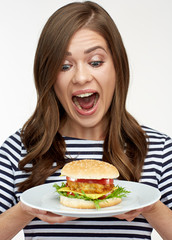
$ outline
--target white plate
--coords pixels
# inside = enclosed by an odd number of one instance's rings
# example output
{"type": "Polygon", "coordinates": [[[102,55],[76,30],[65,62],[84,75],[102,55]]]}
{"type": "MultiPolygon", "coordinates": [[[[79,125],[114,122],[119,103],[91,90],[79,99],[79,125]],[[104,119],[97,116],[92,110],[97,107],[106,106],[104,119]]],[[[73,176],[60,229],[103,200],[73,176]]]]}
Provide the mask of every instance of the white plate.
{"type": "MultiPolygon", "coordinates": [[[[29,206],[34,208],[48,211],[57,214],[74,217],[94,218],[97,217],[107,217],[115,215],[120,214],[136,209],[140,208],[145,207],[154,203],[160,199],[160,193],[157,189],[152,187],[145,184],[127,181],[115,180],[114,184],[124,188],[132,193],[127,194],[127,197],[123,198],[121,203],[117,205],[110,207],[102,208],[98,210],[96,209],[79,209],[66,207],[60,204],[59,199],[59,195],[55,192],[55,188],[53,186],[54,183],[44,184],[30,189],[24,192],[21,196],[21,201],[25,204],[29,206]]],[[[61,184],[61,181],[57,182],[57,183],[61,184]]]]}

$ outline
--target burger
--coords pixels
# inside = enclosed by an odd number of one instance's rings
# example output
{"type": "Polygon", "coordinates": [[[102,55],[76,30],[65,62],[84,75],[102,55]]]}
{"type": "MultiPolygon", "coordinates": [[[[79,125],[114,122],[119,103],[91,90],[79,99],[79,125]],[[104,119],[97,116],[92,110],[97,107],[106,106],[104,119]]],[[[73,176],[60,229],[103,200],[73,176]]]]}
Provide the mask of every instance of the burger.
{"type": "Polygon", "coordinates": [[[113,206],[120,203],[122,197],[126,197],[127,191],[122,187],[114,186],[114,179],[118,177],[119,173],[116,167],[106,162],[98,160],[92,160],[86,159],[84,160],[79,160],[73,161],[68,163],[62,168],[61,175],[66,176],[67,183],[62,183],[61,187],[57,184],[53,185],[60,196],[60,203],[65,206],[74,208],[85,209],[91,209],[98,208],[96,209],[113,206]]]}

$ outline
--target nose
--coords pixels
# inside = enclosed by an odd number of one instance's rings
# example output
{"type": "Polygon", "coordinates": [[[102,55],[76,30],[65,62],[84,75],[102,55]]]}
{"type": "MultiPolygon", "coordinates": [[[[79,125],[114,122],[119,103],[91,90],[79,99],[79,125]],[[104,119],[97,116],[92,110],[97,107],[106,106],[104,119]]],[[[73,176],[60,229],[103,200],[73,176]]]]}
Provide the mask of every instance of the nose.
{"type": "Polygon", "coordinates": [[[77,65],[74,73],[73,79],[73,83],[76,84],[84,85],[86,83],[92,80],[92,76],[88,68],[85,64],[80,63],[80,64],[77,65]]]}

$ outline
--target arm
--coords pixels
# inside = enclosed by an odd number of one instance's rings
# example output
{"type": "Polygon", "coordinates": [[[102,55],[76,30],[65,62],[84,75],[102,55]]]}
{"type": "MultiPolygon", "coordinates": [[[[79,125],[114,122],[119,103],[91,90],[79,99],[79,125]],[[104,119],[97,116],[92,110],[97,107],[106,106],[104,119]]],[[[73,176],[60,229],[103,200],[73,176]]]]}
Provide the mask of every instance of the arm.
{"type": "Polygon", "coordinates": [[[22,151],[21,140],[18,132],[15,134],[6,140],[6,141],[0,149],[0,234],[0,240],[9,240],[13,237],[30,222],[33,218],[37,217],[46,222],[51,223],[62,223],[69,220],[72,220],[73,218],[62,216],[57,215],[44,211],[42,211],[28,207],[20,202],[17,205],[15,199],[20,196],[16,196],[14,193],[14,189],[16,189],[16,184],[14,175],[15,171],[13,167],[14,164],[16,169],[18,168],[18,161],[21,160],[16,157],[22,157],[22,151]],[[16,153],[14,153],[14,149],[16,149],[16,153]],[[18,152],[20,152],[20,156],[18,156],[18,152]],[[13,155],[17,156],[13,159],[13,155]],[[11,207],[12,204],[15,207],[11,207]],[[13,163],[11,163],[11,158],[13,163]]]}
{"type": "Polygon", "coordinates": [[[9,209],[0,215],[0,227],[1,239],[4,240],[9,240],[11,239],[33,219],[33,216],[24,214],[20,206],[20,204],[18,204],[13,207],[9,209]]]}
{"type": "Polygon", "coordinates": [[[164,240],[171,240],[172,238],[172,232],[171,228],[172,224],[172,209],[172,198],[171,196],[172,186],[171,182],[172,178],[172,139],[171,139],[167,136],[166,135],[164,139],[164,136],[161,141],[163,140],[164,142],[163,147],[161,151],[161,172],[159,176],[158,187],[161,193],[161,201],[159,201],[155,204],[149,209],[144,209],[146,210],[142,212],[142,214],[146,219],[156,230],[161,236],[164,240]]]}
{"type": "Polygon", "coordinates": [[[118,215],[113,216],[116,217],[120,219],[126,219],[127,221],[131,221],[135,218],[141,214],[143,215],[150,224],[160,235],[164,240],[171,240],[172,238],[172,233],[171,229],[172,223],[172,211],[165,205],[160,201],[159,201],[154,204],[144,208],[131,211],[124,214],[118,215]]]}
{"type": "MultiPolygon", "coordinates": [[[[159,166],[158,169],[160,170],[156,172],[158,185],[156,186],[161,192],[161,200],[154,204],[145,208],[136,210],[122,215],[116,216],[117,218],[124,219],[131,221],[141,213],[152,226],[162,237],[165,240],[171,240],[172,238],[172,233],[171,229],[172,223],[172,211],[169,209],[172,208],[172,200],[171,195],[172,187],[171,183],[172,175],[172,141],[168,136],[164,135],[162,135],[158,133],[158,136],[160,136],[160,146],[158,146],[159,150],[159,154],[157,160],[160,164],[161,162],[161,170],[159,166]],[[163,146],[162,142],[164,142],[163,146]]],[[[153,139],[151,140],[149,141],[153,141],[153,139]]]]}
{"type": "Polygon", "coordinates": [[[20,202],[18,204],[6,211],[0,215],[0,226],[1,240],[10,240],[34,218],[37,217],[42,220],[51,224],[56,223],[63,223],[70,220],[77,219],[75,218],[58,215],[48,212],[32,208],[27,206],[20,202]]]}
{"type": "Polygon", "coordinates": [[[172,229],[171,231],[172,223],[172,211],[165,205],[160,201],[159,200],[156,204],[152,205],[151,209],[145,210],[142,214],[151,225],[160,235],[164,240],[171,240],[172,238],[172,229]]]}

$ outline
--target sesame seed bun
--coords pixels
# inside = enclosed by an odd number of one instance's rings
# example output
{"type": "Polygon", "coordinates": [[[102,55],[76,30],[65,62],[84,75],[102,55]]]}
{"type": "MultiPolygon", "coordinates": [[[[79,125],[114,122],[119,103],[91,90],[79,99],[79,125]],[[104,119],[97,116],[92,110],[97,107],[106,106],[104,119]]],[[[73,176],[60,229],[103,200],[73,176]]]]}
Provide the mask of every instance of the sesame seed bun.
{"type": "Polygon", "coordinates": [[[94,179],[111,178],[109,179],[117,178],[119,175],[119,173],[116,167],[106,162],[98,160],[94,160],[86,159],[85,160],[81,160],[73,161],[65,165],[62,169],[61,174],[75,179],[94,179]]]}
{"type": "MultiPolygon", "coordinates": [[[[87,201],[82,199],[70,198],[64,196],[60,196],[60,203],[64,205],[65,206],[73,208],[84,209],[94,209],[96,208],[94,202],[92,201],[87,201]]],[[[119,204],[121,202],[121,198],[109,198],[111,199],[107,199],[100,202],[99,205],[101,208],[113,206],[119,204]]]]}

